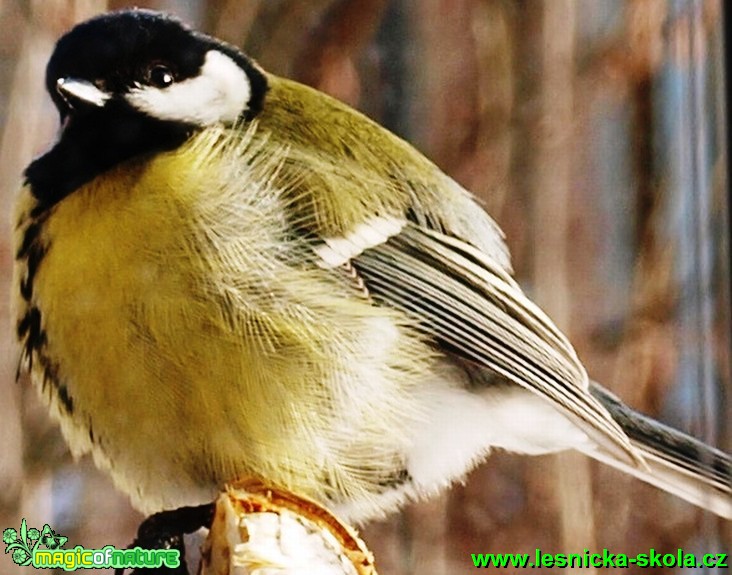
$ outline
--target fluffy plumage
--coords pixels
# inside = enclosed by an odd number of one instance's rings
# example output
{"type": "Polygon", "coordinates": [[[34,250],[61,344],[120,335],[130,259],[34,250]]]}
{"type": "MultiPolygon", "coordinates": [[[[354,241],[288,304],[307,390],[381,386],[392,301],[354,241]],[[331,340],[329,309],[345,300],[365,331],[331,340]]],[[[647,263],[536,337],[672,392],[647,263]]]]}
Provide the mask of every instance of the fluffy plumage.
{"type": "Polygon", "coordinates": [[[352,109],[310,88],[267,74],[230,46],[185,30],[173,20],[144,10],[110,14],[82,25],[62,39],[49,67],[49,87],[68,77],[84,88],[55,99],[66,126],[57,145],[30,166],[18,206],[16,286],[19,338],[34,381],[47,398],[75,455],[89,452],[139,508],[148,511],[206,502],[223,482],[239,475],[256,475],[332,505],[352,519],[361,520],[387,512],[406,498],[430,493],[460,478],[495,447],[530,454],[576,448],[726,516],[732,515],[729,457],[640,417],[590,382],[570,343],[512,280],[508,253],[500,230],[469,194],[411,146],[352,109]],[[79,64],[69,56],[111,29],[120,38],[103,54],[79,64]],[[209,108],[199,116],[190,111],[210,100],[207,77],[223,91],[221,117],[212,123],[209,108]],[[170,87],[150,84],[150,69],[162,63],[175,81],[170,87]],[[229,102],[243,102],[239,119],[231,123],[229,102]],[[156,97],[136,100],[142,89],[156,97]]]}

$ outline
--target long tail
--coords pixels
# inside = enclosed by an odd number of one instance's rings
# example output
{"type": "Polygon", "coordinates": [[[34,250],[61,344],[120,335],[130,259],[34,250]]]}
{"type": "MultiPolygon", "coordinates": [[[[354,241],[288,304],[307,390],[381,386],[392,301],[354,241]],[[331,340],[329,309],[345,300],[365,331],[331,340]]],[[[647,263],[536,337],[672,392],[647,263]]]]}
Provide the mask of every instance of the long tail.
{"type": "Polygon", "coordinates": [[[630,463],[619,460],[601,447],[584,451],[587,455],[633,475],[638,478],[725,518],[732,519],[732,457],[672,428],[666,426],[625,406],[621,401],[599,385],[591,383],[590,392],[610,413],[631,440],[632,444],[640,451],[647,464],[646,468],[634,466],[630,463]]]}

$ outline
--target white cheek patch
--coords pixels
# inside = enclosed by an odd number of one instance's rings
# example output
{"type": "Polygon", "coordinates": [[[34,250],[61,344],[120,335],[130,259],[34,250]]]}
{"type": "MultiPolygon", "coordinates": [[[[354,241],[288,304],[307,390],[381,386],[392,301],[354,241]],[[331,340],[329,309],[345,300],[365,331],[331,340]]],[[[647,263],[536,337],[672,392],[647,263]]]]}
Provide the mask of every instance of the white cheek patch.
{"type": "Polygon", "coordinates": [[[251,86],[245,71],[230,57],[217,50],[211,50],[206,54],[204,63],[198,75],[165,88],[146,86],[134,88],[125,96],[128,103],[135,108],[151,116],[162,120],[179,121],[202,126],[210,125],[220,122],[234,122],[247,107],[251,94],[251,86]]]}

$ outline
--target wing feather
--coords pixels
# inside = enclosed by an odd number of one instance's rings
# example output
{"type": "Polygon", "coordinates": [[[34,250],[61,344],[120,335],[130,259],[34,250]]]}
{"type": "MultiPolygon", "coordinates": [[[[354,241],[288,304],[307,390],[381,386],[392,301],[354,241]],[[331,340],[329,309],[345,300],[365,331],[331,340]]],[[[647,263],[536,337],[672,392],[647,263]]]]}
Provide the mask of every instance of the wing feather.
{"type": "Polygon", "coordinates": [[[579,423],[587,433],[627,460],[639,465],[643,460],[626,435],[606,410],[588,391],[588,378],[570,343],[545,314],[526,297],[505,269],[471,245],[438,232],[408,222],[401,231],[383,243],[366,249],[352,260],[374,300],[381,304],[398,308],[419,320],[424,329],[449,351],[499,374],[508,380],[544,397],[579,423]]]}

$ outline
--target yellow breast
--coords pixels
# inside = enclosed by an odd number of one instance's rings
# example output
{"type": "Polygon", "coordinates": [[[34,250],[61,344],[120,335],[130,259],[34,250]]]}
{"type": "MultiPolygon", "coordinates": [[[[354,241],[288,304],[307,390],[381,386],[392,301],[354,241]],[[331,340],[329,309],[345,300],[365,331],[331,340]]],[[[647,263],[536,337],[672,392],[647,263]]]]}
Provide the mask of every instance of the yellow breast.
{"type": "MultiPolygon", "coordinates": [[[[143,510],[204,502],[219,483],[238,475],[255,474],[323,500],[368,493],[402,467],[399,458],[409,440],[410,420],[420,417],[420,408],[403,399],[428,373],[432,355],[407,320],[352,293],[336,272],[321,269],[306,245],[291,238],[285,209],[272,183],[278,154],[261,155],[249,132],[235,137],[214,128],[176,151],[128,163],[93,180],[57,204],[41,228],[47,249],[33,279],[33,305],[40,310],[46,342],[44,352],[74,407],[69,412],[57,405],[55,411],[73,451],[91,453],[143,510]],[[375,461],[373,444],[381,446],[375,461]]],[[[36,362],[33,377],[39,385],[45,375],[42,363],[36,362]]]]}

